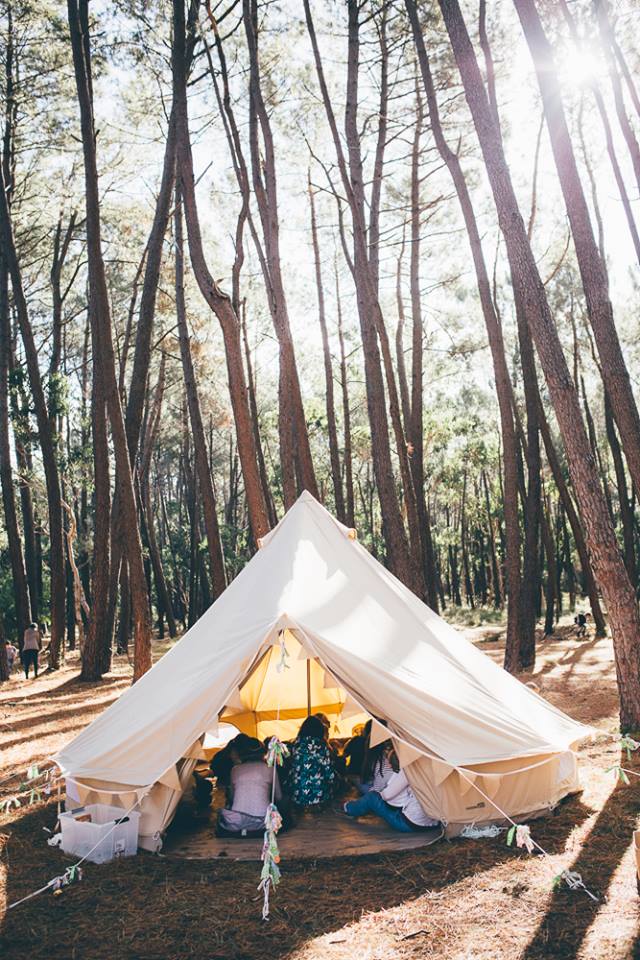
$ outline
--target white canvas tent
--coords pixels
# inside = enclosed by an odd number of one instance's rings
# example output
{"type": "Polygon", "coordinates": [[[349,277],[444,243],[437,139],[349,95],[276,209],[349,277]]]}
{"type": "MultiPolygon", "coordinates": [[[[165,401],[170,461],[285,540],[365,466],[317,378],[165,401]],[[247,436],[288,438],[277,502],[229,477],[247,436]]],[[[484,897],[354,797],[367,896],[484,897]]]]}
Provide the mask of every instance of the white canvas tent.
{"type": "Polygon", "coordinates": [[[56,759],[67,777],[67,795],[83,802],[106,801],[128,807],[141,798],[141,845],[156,850],[188,783],[206,732],[215,731],[220,718],[261,737],[277,730],[284,737],[291,735],[309,710],[326,712],[341,733],[369,714],[383,722],[374,724],[374,741],[392,736],[408,777],[426,812],[446,822],[450,835],[467,823],[500,820],[503,812],[521,818],[542,812],[579,786],[573,746],[590,731],[566,716],[494,663],[420,601],[358,543],[354,533],[337,522],[312,496],[305,492],[262,543],[259,551],[207,612],[155,666],[62,750],[56,759]],[[282,637],[287,650],[289,668],[278,672],[282,637]]]}

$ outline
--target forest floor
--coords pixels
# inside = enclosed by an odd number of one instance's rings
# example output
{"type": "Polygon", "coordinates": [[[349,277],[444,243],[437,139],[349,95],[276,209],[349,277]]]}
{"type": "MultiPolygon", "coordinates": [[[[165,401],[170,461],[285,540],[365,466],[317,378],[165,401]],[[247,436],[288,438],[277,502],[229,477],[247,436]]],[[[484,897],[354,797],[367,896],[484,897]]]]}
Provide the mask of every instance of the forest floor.
{"type": "MultiPolygon", "coordinates": [[[[504,834],[494,839],[445,841],[423,851],[282,864],[283,879],[273,899],[271,921],[261,921],[257,890],[258,864],[227,861],[183,861],[145,854],[101,866],[87,865],[83,881],[66,888],[59,897],[47,892],[5,914],[5,906],[41,886],[69,865],[61,853],[47,846],[45,829],[55,826],[55,799],[0,814],[0,956],[5,960],[107,960],[427,960],[533,960],[539,958],[606,960],[640,957],[640,922],[631,834],[638,821],[638,782],[617,785],[607,768],[621,761],[616,741],[617,703],[612,648],[609,640],[576,641],[568,624],[540,647],[534,679],[544,697],[598,731],[580,750],[583,793],[561,804],[552,816],[531,823],[532,835],[550,855],[533,857],[507,846],[504,834]],[[564,869],[577,870],[598,901],[552,881],[564,869]]],[[[130,681],[131,667],[121,658],[109,676],[95,685],[78,682],[78,661],[71,658],[63,670],[26,682],[17,675],[0,689],[0,801],[8,792],[2,780],[51,755],[123,691],[130,681]]],[[[466,628],[467,635],[492,657],[502,658],[500,623],[466,628]]],[[[624,766],[640,766],[634,758],[624,766]]]]}

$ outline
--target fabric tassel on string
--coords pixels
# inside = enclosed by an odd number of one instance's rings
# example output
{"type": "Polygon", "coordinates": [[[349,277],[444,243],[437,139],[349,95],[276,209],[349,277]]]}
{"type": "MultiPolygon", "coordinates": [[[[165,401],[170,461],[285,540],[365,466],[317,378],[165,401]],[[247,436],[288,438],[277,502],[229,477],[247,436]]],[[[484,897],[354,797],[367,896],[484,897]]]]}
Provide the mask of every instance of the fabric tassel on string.
{"type": "Polygon", "coordinates": [[[533,853],[536,845],[531,835],[530,829],[528,825],[515,825],[510,828],[507,837],[507,845],[511,846],[515,839],[515,843],[518,848],[525,848],[529,854],[533,853]]]}
{"type": "Polygon", "coordinates": [[[289,656],[284,639],[284,632],[281,632],[279,636],[280,654],[280,658],[276,668],[277,672],[280,673],[289,668],[288,660],[289,656]]]}
{"type": "Polygon", "coordinates": [[[286,744],[280,740],[277,736],[273,736],[268,744],[266,762],[269,767],[279,766],[283,766],[285,758],[289,756],[290,751],[286,744]]]}
{"type": "Polygon", "coordinates": [[[276,836],[282,825],[282,818],[275,804],[271,803],[268,808],[265,817],[265,831],[261,858],[263,863],[260,882],[257,889],[263,892],[263,903],[262,916],[263,920],[268,920],[270,911],[270,890],[278,885],[281,877],[281,872],[279,867],[280,855],[276,836]]]}
{"type": "MultiPolygon", "coordinates": [[[[270,740],[267,751],[267,764],[273,771],[271,794],[271,801],[265,815],[265,828],[263,846],[261,857],[263,863],[258,890],[263,892],[263,903],[262,916],[263,920],[269,920],[271,887],[276,887],[279,882],[281,874],[279,866],[280,856],[276,836],[282,825],[282,818],[275,803],[275,799],[277,775],[277,767],[282,765],[289,752],[288,748],[275,734],[270,740]]],[[[280,659],[276,668],[279,673],[289,668],[288,660],[289,656],[284,640],[284,630],[279,633],[280,659]]],[[[278,703],[276,722],[280,717],[280,707],[278,703]]]]}

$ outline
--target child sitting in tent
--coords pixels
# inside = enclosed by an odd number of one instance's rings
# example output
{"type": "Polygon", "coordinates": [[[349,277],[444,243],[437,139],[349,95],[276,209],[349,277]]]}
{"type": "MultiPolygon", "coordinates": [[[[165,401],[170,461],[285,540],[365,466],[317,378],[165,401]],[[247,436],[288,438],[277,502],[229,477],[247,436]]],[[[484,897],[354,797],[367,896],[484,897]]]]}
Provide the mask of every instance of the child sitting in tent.
{"type": "MultiPolygon", "coordinates": [[[[331,754],[334,768],[338,779],[344,775],[346,768],[346,760],[341,753],[339,748],[340,742],[337,740],[332,740],[330,736],[331,726],[331,722],[325,713],[318,712],[313,715],[321,722],[323,727],[324,739],[328,747],[331,754]]],[[[336,792],[334,787],[334,793],[336,792]]]]}
{"type": "Polygon", "coordinates": [[[332,752],[326,741],[323,723],[317,716],[308,716],[302,724],[297,737],[292,746],[288,785],[292,802],[298,807],[318,810],[326,806],[332,799],[336,782],[335,762],[332,752]]]}
{"type": "Polygon", "coordinates": [[[352,735],[345,745],[342,756],[345,762],[347,777],[357,784],[361,783],[362,771],[369,745],[372,723],[370,718],[364,725],[359,724],[353,728],[352,735]]]}
{"type": "Polygon", "coordinates": [[[394,753],[392,743],[388,740],[367,749],[361,771],[361,778],[356,785],[359,792],[363,795],[373,790],[380,793],[385,789],[394,773],[390,757],[394,753]]]}
{"type": "Polygon", "coordinates": [[[439,821],[430,817],[425,813],[410,786],[405,773],[400,769],[396,753],[392,750],[389,755],[389,760],[394,771],[387,785],[382,791],[370,790],[357,800],[345,802],[343,810],[349,817],[357,818],[371,812],[380,817],[395,830],[406,833],[425,830],[437,825],[439,821]]]}
{"type": "Polygon", "coordinates": [[[262,837],[267,808],[274,798],[285,821],[285,811],[282,802],[282,794],[277,771],[268,767],[265,761],[265,749],[260,740],[246,736],[236,738],[232,751],[233,765],[230,771],[228,794],[228,806],[220,811],[215,834],[220,837],[262,837]]]}

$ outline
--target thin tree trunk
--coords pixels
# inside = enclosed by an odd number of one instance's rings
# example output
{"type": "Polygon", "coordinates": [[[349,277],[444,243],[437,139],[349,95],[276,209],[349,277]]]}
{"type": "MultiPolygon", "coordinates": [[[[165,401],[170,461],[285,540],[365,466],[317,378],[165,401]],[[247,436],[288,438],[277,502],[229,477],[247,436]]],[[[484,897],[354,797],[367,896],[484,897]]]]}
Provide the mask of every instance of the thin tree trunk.
{"type": "Polygon", "coordinates": [[[46,484],[49,519],[51,596],[51,621],[50,668],[57,669],[64,651],[64,643],[66,612],[65,595],[65,565],[60,481],[56,459],[55,443],[38,363],[38,354],[23,288],[21,270],[15,245],[3,173],[0,173],[0,225],[3,233],[4,251],[12,284],[14,302],[24,348],[32,399],[35,412],[46,484]]]}
{"type": "Polygon", "coordinates": [[[405,432],[409,436],[411,415],[411,405],[406,367],[404,335],[405,323],[405,311],[402,287],[402,269],[405,246],[405,230],[403,224],[402,240],[398,254],[396,270],[396,300],[398,319],[395,338],[396,352],[396,362],[398,373],[398,381],[405,432]]]}
{"type": "Polygon", "coordinates": [[[497,557],[494,523],[490,500],[488,483],[485,469],[482,472],[482,480],[485,497],[485,504],[489,534],[491,566],[491,575],[493,599],[493,604],[496,609],[500,609],[502,606],[503,589],[500,568],[497,557]]]}
{"type": "Polygon", "coordinates": [[[526,495],[523,500],[524,530],[524,549],[521,603],[521,622],[520,655],[522,666],[526,669],[533,669],[535,662],[535,636],[537,599],[540,583],[540,573],[538,544],[542,511],[541,496],[541,466],[538,415],[538,387],[534,351],[522,304],[517,302],[516,311],[527,420],[526,444],[524,450],[527,467],[526,495]]]}
{"type": "Polygon", "coordinates": [[[223,335],[230,395],[235,424],[239,455],[245,483],[245,490],[253,536],[256,541],[269,531],[269,520],[257,462],[252,421],[247,396],[247,388],[242,358],[240,323],[228,296],[222,292],[209,272],[204,255],[197,207],[188,120],[186,85],[186,68],[187,58],[183,0],[174,0],[173,7],[174,37],[172,61],[177,147],[177,177],[184,202],[190,256],[195,277],[204,299],[219,320],[223,335]]]}
{"type": "Polygon", "coordinates": [[[0,253],[0,480],[4,511],[5,528],[7,537],[12,576],[18,645],[21,649],[25,629],[31,620],[29,594],[16,509],[10,448],[9,393],[9,359],[11,348],[11,339],[8,297],[8,276],[4,258],[0,253]]]}
{"type": "Polygon", "coordinates": [[[182,210],[181,188],[177,185],[175,207],[175,266],[176,288],[176,310],[185,389],[193,438],[195,468],[197,473],[199,490],[202,501],[214,598],[219,597],[226,587],[226,575],[218,522],[215,497],[208,460],[206,439],[189,339],[184,296],[184,276],[182,210]]]}
{"type": "Polygon", "coordinates": [[[340,378],[342,401],[344,450],[343,455],[343,461],[345,472],[346,512],[346,522],[351,528],[355,528],[355,507],[351,429],[351,415],[349,398],[347,360],[345,346],[339,278],[336,263],[335,272],[338,335],[340,348],[340,378]]]}
{"type": "Polygon", "coordinates": [[[541,401],[539,401],[539,423],[548,462],[571,528],[580,562],[585,589],[588,597],[595,626],[596,636],[601,637],[605,636],[606,626],[601,607],[590,558],[586,546],[583,529],[561,467],[541,401]]]}
{"type": "Polygon", "coordinates": [[[96,360],[99,344],[95,321],[91,319],[92,352],[94,356],[91,401],[92,445],[94,475],[93,516],[93,552],[91,586],[91,610],[82,658],[81,680],[96,681],[108,667],[111,657],[112,619],[108,616],[111,561],[110,553],[111,545],[110,528],[111,522],[110,465],[106,406],[101,364],[96,360]]]}
{"type": "Polygon", "coordinates": [[[260,432],[260,422],[258,410],[255,379],[247,330],[246,313],[246,305],[243,300],[241,324],[246,368],[248,394],[254,439],[260,477],[270,525],[275,526],[277,522],[277,515],[275,505],[271,491],[260,432]]]}
{"type": "Polygon", "coordinates": [[[541,511],[541,522],[542,540],[547,569],[547,575],[545,585],[545,612],[544,637],[552,636],[554,630],[558,575],[556,560],[556,555],[553,535],[550,518],[550,506],[548,501],[541,511]]]}
{"type": "Polygon", "coordinates": [[[126,414],[126,431],[130,458],[133,468],[138,447],[151,358],[151,348],[157,291],[159,283],[163,249],[168,223],[175,179],[176,149],[176,128],[173,108],[169,120],[165,147],[162,176],[156,203],[153,222],[146,248],[146,261],[136,333],[135,347],[126,414]]]}
{"type": "Polygon", "coordinates": [[[140,480],[150,558],[153,570],[159,609],[166,617],[170,637],[173,638],[178,634],[169,591],[167,585],[160,552],[155,532],[151,493],[150,477],[152,452],[157,438],[165,383],[166,354],[162,353],[159,373],[149,420],[148,435],[145,440],[140,468],[140,480]]]}
{"type": "Polygon", "coordinates": [[[310,38],[323,102],[330,127],[341,177],[348,200],[352,218],[354,251],[352,268],[356,290],[365,366],[365,377],[375,479],[381,509],[388,560],[391,570],[418,594],[423,593],[424,581],[420,557],[417,518],[409,524],[413,542],[410,550],[397,498],[388,432],[388,419],[384,380],[381,367],[380,348],[384,359],[391,417],[402,475],[407,508],[415,513],[415,500],[401,419],[391,355],[370,264],[365,217],[365,202],[362,161],[358,125],[359,9],[355,0],[349,0],[349,49],[347,69],[347,95],[345,111],[345,127],[348,155],[348,167],[327,87],[308,0],[304,0],[305,17],[310,38]]]}
{"type": "Polygon", "coordinates": [[[432,132],[441,156],[448,168],[458,197],[466,228],[474,264],[481,306],[490,346],[499,408],[502,440],[504,451],[503,461],[506,544],[506,560],[505,564],[508,610],[505,667],[514,673],[522,668],[520,646],[520,606],[521,584],[520,561],[520,528],[518,512],[517,443],[511,403],[511,386],[501,328],[495,307],[475,213],[467,184],[459,159],[446,142],[441,125],[437,101],[426,48],[420,27],[415,0],[404,0],[411,24],[427,101],[432,132]]]}
{"type": "MultiPolygon", "coordinates": [[[[15,243],[10,208],[15,170],[14,139],[18,110],[15,92],[14,36],[11,4],[7,11],[7,45],[5,53],[5,118],[0,169],[0,234],[2,238],[2,274],[10,276],[14,297],[14,303],[24,347],[32,400],[35,411],[45,476],[49,517],[51,630],[50,655],[50,667],[56,669],[64,652],[65,608],[65,569],[61,496],[54,435],[52,430],[38,362],[38,356],[23,287],[20,263],[15,243]]],[[[31,600],[32,604],[37,605],[37,599],[43,594],[39,583],[38,588],[31,600]]],[[[5,325],[6,344],[10,345],[10,335],[5,325]]],[[[2,279],[4,289],[2,296],[6,294],[6,279],[2,279]]],[[[27,534],[31,537],[31,530],[27,528],[27,534]]],[[[10,361],[7,353],[7,369],[10,361]]],[[[6,323],[8,324],[8,305],[6,323]]]]}
{"type": "Polygon", "coordinates": [[[620,444],[618,439],[608,396],[605,390],[604,406],[606,431],[614,465],[623,538],[625,564],[632,584],[637,588],[638,581],[634,537],[634,514],[632,502],[629,494],[620,444]]]}
{"type": "Polygon", "coordinates": [[[345,523],[345,510],[336,420],[332,364],[326,318],[325,304],[320,251],[318,239],[314,197],[309,175],[308,188],[311,216],[311,232],[318,302],[318,317],[321,330],[325,376],[325,395],[331,469],[337,518],[345,523]]]}
{"type": "Polygon", "coordinates": [[[120,566],[119,575],[119,589],[120,598],[119,613],[116,634],[116,649],[119,654],[128,654],[128,648],[131,637],[132,619],[130,583],[128,573],[128,567],[126,561],[123,561],[120,566]]]}
{"type": "Polygon", "coordinates": [[[268,274],[269,305],[280,350],[279,423],[285,504],[288,509],[295,498],[295,479],[292,473],[294,463],[300,487],[312,493],[315,497],[319,496],[313,465],[292,337],[281,269],[275,152],[269,115],[262,93],[258,48],[257,0],[243,0],[243,18],[249,56],[249,138],[254,192],[262,226],[268,274]]]}
{"type": "Polygon", "coordinates": [[[411,449],[410,461],[415,497],[426,589],[426,598],[430,607],[437,613],[439,607],[435,558],[431,524],[425,492],[423,406],[423,328],[420,266],[421,260],[421,214],[420,185],[420,144],[424,117],[423,106],[416,80],[416,118],[412,148],[411,175],[410,287],[412,320],[412,365],[409,428],[406,432],[411,449]]]}
{"type": "Polygon", "coordinates": [[[70,504],[63,502],[63,507],[67,513],[68,521],[66,534],[67,540],[68,584],[68,634],[73,641],[68,648],[75,649],[75,633],[77,627],[81,632],[81,638],[84,633],[84,621],[89,619],[91,611],[84,592],[74,553],[74,544],[77,538],[77,522],[74,510],[70,504]]]}
{"type": "MultiPolygon", "coordinates": [[[[12,344],[9,302],[9,271],[5,255],[0,247],[0,484],[2,492],[6,531],[12,575],[18,647],[22,648],[24,631],[31,620],[33,607],[37,608],[37,593],[33,595],[33,588],[38,588],[33,577],[31,595],[27,578],[16,508],[10,445],[9,377],[12,357],[12,344]]],[[[4,52],[5,82],[5,117],[1,160],[8,206],[13,188],[14,140],[17,107],[14,92],[14,38],[12,5],[8,4],[6,11],[6,43],[4,52]]],[[[0,680],[8,679],[8,668],[4,644],[0,643],[2,656],[0,660],[0,680]]],[[[25,500],[23,495],[24,477],[20,483],[23,511],[25,506],[25,500]]],[[[25,515],[25,540],[33,531],[28,529],[25,515]]],[[[29,544],[28,539],[26,543],[27,563],[29,559],[29,544]]],[[[35,561],[35,541],[34,537],[32,557],[35,561]]],[[[17,447],[17,432],[13,429],[17,447]]]]}
{"type": "Polygon", "coordinates": [[[467,483],[467,476],[466,469],[463,478],[463,485],[460,514],[460,534],[461,542],[462,562],[465,584],[465,591],[467,602],[472,610],[475,608],[475,600],[469,560],[468,533],[466,515],[467,483]]]}
{"type": "Polygon", "coordinates": [[[94,330],[93,349],[94,366],[101,367],[102,385],[111,428],[116,470],[116,485],[124,547],[128,562],[134,624],[134,681],[151,667],[151,624],[137,513],[137,507],[128,450],[124,419],[116,374],[109,300],[102,249],[95,132],[93,114],[90,43],[88,17],[88,0],[68,0],[68,12],[81,123],[85,176],[87,242],[91,318],[94,330]]]}
{"type": "MultiPolygon", "coordinates": [[[[522,484],[522,504],[524,524],[524,542],[521,593],[520,622],[520,666],[524,669],[533,669],[535,665],[535,629],[540,585],[539,538],[542,509],[541,502],[541,471],[538,417],[538,390],[535,358],[531,335],[526,322],[524,305],[520,299],[518,288],[514,286],[514,296],[526,412],[526,435],[521,431],[521,443],[527,469],[527,482],[522,484]]],[[[486,4],[481,0],[479,23],[480,41],[484,56],[487,84],[487,93],[497,132],[502,137],[499,118],[494,64],[486,24],[486,4]]],[[[527,232],[529,240],[533,230],[537,203],[536,199],[540,137],[538,140],[534,163],[531,211],[527,232]]],[[[514,405],[514,419],[519,420],[515,397],[512,390],[512,401],[514,405]]]]}

